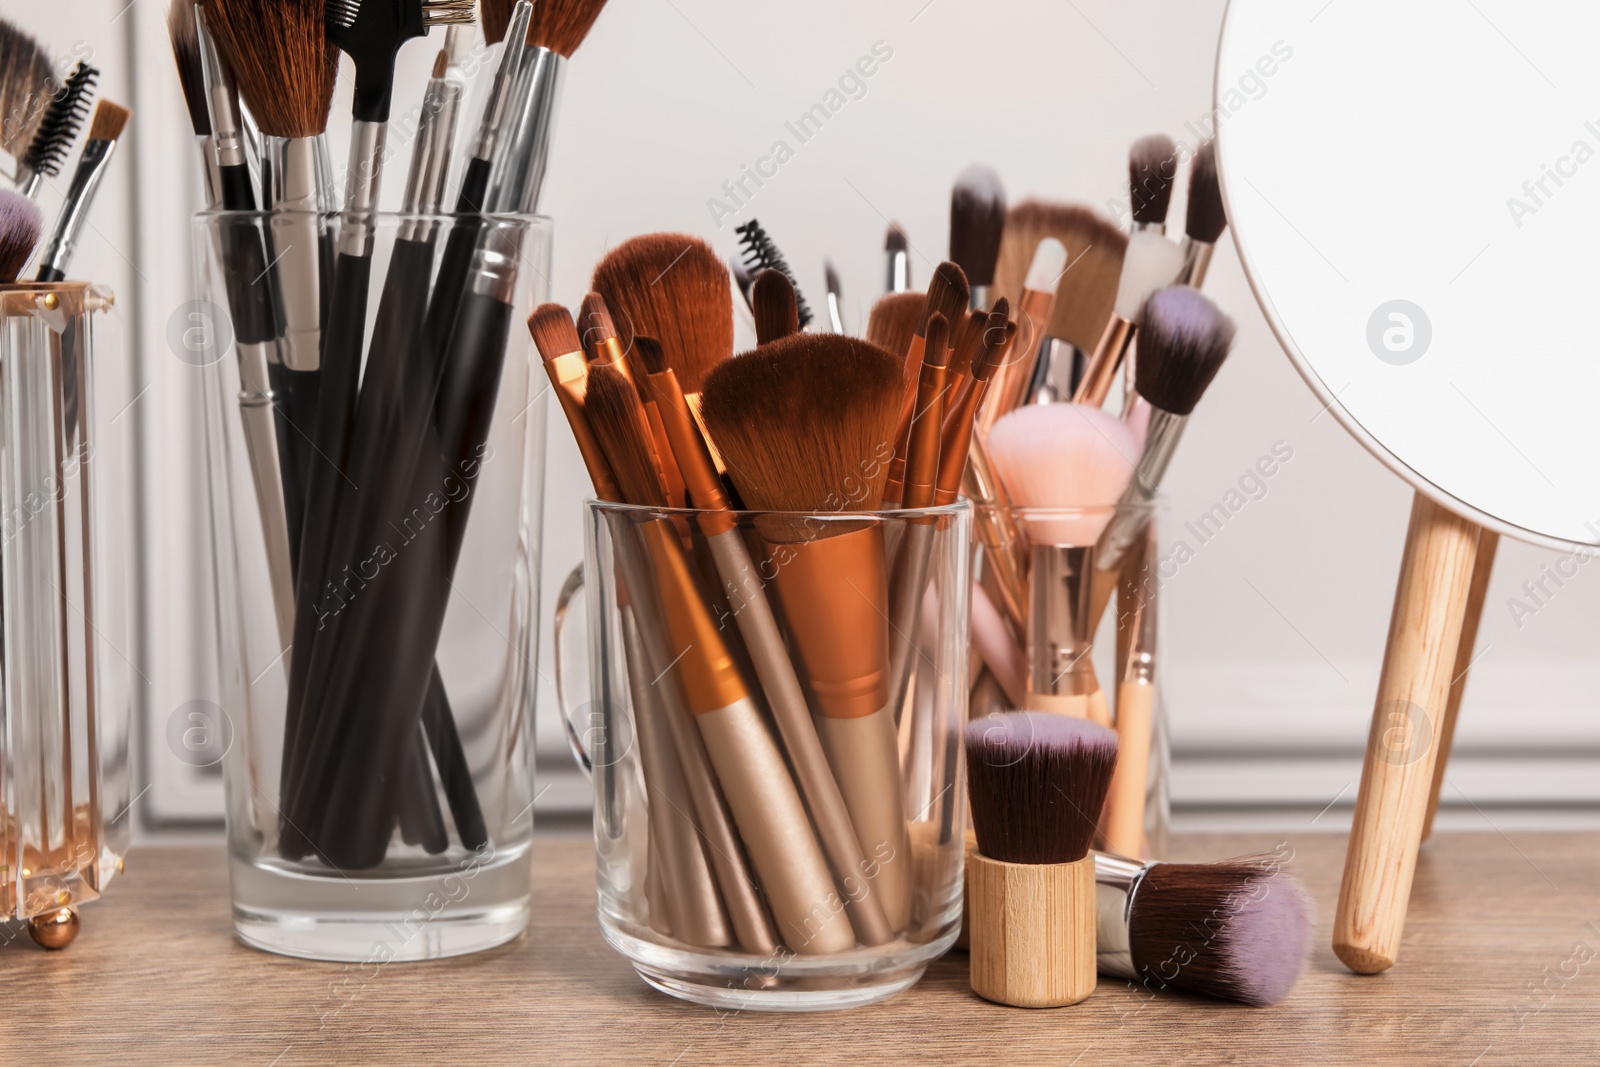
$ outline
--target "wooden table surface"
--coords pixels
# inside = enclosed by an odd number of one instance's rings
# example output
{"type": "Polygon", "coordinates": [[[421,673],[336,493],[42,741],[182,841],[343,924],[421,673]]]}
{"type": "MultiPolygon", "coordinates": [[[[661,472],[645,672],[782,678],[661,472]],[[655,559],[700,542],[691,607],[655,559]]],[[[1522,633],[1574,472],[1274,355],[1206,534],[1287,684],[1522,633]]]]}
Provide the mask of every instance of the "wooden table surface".
{"type": "MultiPolygon", "coordinates": [[[[964,954],[937,962],[918,986],[883,1004],[837,1015],[720,1014],[651,992],[602,940],[595,919],[591,844],[573,837],[536,842],[535,917],[526,938],[477,956],[364,971],[279,957],[246,948],[231,937],[224,851],[219,847],[146,847],[129,855],[126,875],[84,911],[83,933],[65,952],[45,953],[21,935],[0,951],[0,1064],[221,1063],[284,1067],[301,1064],[501,1064],[889,1063],[1210,1064],[1429,1064],[1594,1063],[1600,1054],[1600,833],[1483,833],[1437,836],[1421,856],[1400,965],[1383,976],[1360,978],[1342,969],[1327,944],[1345,842],[1341,835],[1307,834],[1292,840],[1298,869],[1318,900],[1318,929],[1311,966],[1290,999],[1272,1009],[1255,1009],[1190,997],[1142,995],[1110,979],[1082,1006],[1045,1012],[1001,1008],[978,1000],[967,989],[964,954]]],[[[1213,859],[1271,847],[1269,836],[1179,837],[1172,859],[1213,859]]]]}

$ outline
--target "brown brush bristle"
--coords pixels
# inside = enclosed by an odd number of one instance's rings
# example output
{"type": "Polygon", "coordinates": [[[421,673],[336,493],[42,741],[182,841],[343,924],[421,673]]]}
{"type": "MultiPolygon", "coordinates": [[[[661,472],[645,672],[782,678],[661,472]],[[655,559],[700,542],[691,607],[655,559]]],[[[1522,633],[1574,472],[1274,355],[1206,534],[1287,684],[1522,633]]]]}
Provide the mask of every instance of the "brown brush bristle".
{"type": "Polygon", "coordinates": [[[886,229],[885,252],[906,252],[908,248],[908,239],[904,230],[898,222],[891,221],[886,229]]]}
{"type": "Polygon", "coordinates": [[[757,348],[719,366],[706,381],[701,411],[706,425],[746,505],[756,509],[800,512],[872,510],[880,506],[901,405],[901,359],[866,341],[837,334],[796,334],[757,348]]]}
{"type": "Polygon", "coordinates": [[[577,322],[581,345],[588,359],[594,359],[597,346],[618,335],[605,300],[598,293],[590,292],[581,300],[577,322]]]}
{"type": "Polygon", "coordinates": [[[980,381],[987,381],[1006,359],[1007,355],[1006,347],[1013,339],[1018,329],[1018,324],[995,314],[991,314],[983,339],[983,346],[980,359],[974,361],[972,372],[973,377],[980,381]]]}
{"type": "Polygon", "coordinates": [[[591,429],[599,443],[625,502],[642,506],[663,507],[667,504],[660,467],[650,439],[650,432],[636,389],[619,370],[606,365],[590,365],[584,410],[591,429]]]}
{"type": "MultiPolygon", "coordinates": [[[[584,41],[605,5],[606,0],[535,0],[526,40],[528,44],[548,49],[569,58],[584,41]]],[[[483,4],[483,15],[487,31],[490,7],[503,8],[503,15],[496,13],[498,24],[497,36],[487,37],[491,43],[504,37],[515,3],[497,3],[492,5],[486,0],[483,4]]]]}
{"type": "Polygon", "coordinates": [[[63,88],[53,74],[49,56],[38,42],[11,22],[0,18],[0,149],[19,159],[27,151],[54,98],[63,88]]]}
{"type": "Polygon", "coordinates": [[[1164,224],[1168,214],[1177,172],[1177,148],[1171,137],[1158,133],[1140,139],[1131,146],[1129,156],[1129,180],[1130,206],[1134,221],[1140,224],[1164,224]]]}
{"type": "Polygon", "coordinates": [[[662,349],[656,339],[641,335],[634,338],[634,350],[638,355],[638,360],[646,374],[652,375],[664,373],[668,369],[662,349]]]}
{"type": "Polygon", "coordinates": [[[131,116],[131,110],[107,100],[100,100],[92,117],[87,139],[115,141],[120,136],[131,116]]]}
{"type": "Polygon", "coordinates": [[[976,358],[982,350],[983,336],[987,328],[988,314],[980,310],[972,310],[967,312],[954,334],[949,369],[952,380],[969,374],[976,358]]]}
{"type": "Polygon", "coordinates": [[[733,340],[732,293],[727,269],[709,245],[697,238],[681,234],[659,233],[634,238],[614,248],[596,265],[591,286],[608,304],[620,341],[626,349],[636,333],[657,338],[685,393],[699,392],[712,369],[731,355],[733,340]]]}
{"type": "Polygon", "coordinates": [[[927,300],[925,292],[909,292],[887,294],[876,301],[869,314],[865,339],[884,350],[900,355],[905,353],[922,319],[927,300]]]}
{"type": "Polygon", "coordinates": [[[515,4],[515,0],[479,0],[479,22],[483,29],[486,42],[491,45],[501,42],[506,34],[515,4]]]}
{"type": "Polygon", "coordinates": [[[1196,241],[1214,245],[1225,230],[1227,223],[1216,162],[1214,141],[1208,140],[1200,147],[1191,166],[1185,227],[1187,236],[1196,241]]]}
{"type": "Polygon", "coordinates": [[[1117,757],[1117,736],[1112,731],[1087,720],[1053,713],[1019,711],[999,714],[967,723],[964,736],[972,823],[980,853],[991,860],[1023,864],[1058,864],[1083,860],[1091,846],[1117,757]]]}
{"type": "Polygon", "coordinates": [[[448,67],[449,61],[449,53],[447,49],[443,48],[437,53],[435,60],[430,76],[433,79],[439,79],[443,78],[448,67]]]}
{"type": "Polygon", "coordinates": [[[1156,292],[1145,304],[1139,320],[1138,358],[1135,365],[1135,385],[1138,392],[1151,406],[1178,415],[1190,415],[1229,353],[1235,332],[1234,323],[1199,292],[1186,286],[1175,286],[1156,292]]]}
{"type": "Polygon", "coordinates": [[[950,229],[949,258],[963,269],[970,286],[987,286],[992,284],[1005,222],[1005,193],[998,174],[990,167],[974,164],[961,173],[953,185],[950,210],[950,229]]]}
{"type": "Polygon", "coordinates": [[[919,335],[925,336],[927,321],[936,313],[942,314],[948,322],[956,322],[968,305],[969,289],[966,277],[958,265],[947,260],[939,264],[927,289],[927,301],[917,331],[919,335]]]}
{"type": "Polygon", "coordinates": [[[1276,1003],[1290,992],[1304,967],[1311,941],[1313,914],[1310,899],[1298,881],[1285,870],[1282,856],[1264,855],[1208,864],[1155,863],[1146,869],[1134,891],[1128,917],[1129,947],[1136,980],[1151,990],[1168,989],[1204,994],[1261,1006],[1276,1003]]]}
{"type": "Polygon", "coordinates": [[[338,61],[338,49],[326,38],[324,0],[204,0],[208,24],[235,77],[239,93],[264,133],[272,136],[301,138],[314,136],[326,130],[338,61]]]}
{"type": "Polygon", "coordinates": [[[531,336],[543,359],[547,361],[582,349],[577,329],[567,308],[560,304],[551,302],[539,305],[528,318],[528,326],[531,336]]]}
{"type": "Polygon", "coordinates": [[[206,98],[197,28],[194,13],[197,0],[172,0],[168,14],[168,31],[180,84],[191,119],[191,125],[196,136],[209,136],[211,132],[210,116],[206,98]]]}
{"type": "Polygon", "coordinates": [[[1067,255],[1067,269],[1058,283],[1056,299],[1047,331],[1091,352],[1114,306],[1127,238],[1112,222],[1088,207],[1069,203],[1028,200],[1009,209],[993,290],[1016,305],[1039,242],[1049,236],[1061,241],[1067,255]],[[1062,286],[1071,286],[1070,293],[1064,293],[1062,286]]]}
{"type": "Polygon", "coordinates": [[[782,271],[768,268],[757,273],[751,288],[751,304],[759,345],[800,332],[799,320],[794,288],[782,271]]]}

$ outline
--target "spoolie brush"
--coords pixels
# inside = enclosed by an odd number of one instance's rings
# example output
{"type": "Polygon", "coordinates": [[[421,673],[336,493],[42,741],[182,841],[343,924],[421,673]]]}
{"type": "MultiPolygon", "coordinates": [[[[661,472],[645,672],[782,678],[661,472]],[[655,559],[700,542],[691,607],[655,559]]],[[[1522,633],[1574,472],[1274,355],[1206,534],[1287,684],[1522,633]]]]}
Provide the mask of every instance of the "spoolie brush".
{"type": "Polygon", "coordinates": [[[1177,171],[1177,148],[1171,137],[1157,133],[1140,139],[1131,146],[1129,154],[1129,192],[1134,231],[1149,230],[1164,233],[1177,171]]]}
{"type": "Polygon", "coordinates": [[[31,200],[15,192],[0,190],[0,284],[9,284],[15,281],[37,245],[43,225],[39,209],[31,200]]]}
{"type": "Polygon", "coordinates": [[[1274,1005],[1289,994],[1306,964],[1314,920],[1310,897],[1277,855],[1252,856],[1209,864],[1145,863],[1096,853],[1095,870],[1099,893],[1098,965],[1101,973],[1138,983],[1147,989],[1191,992],[1258,1006],[1274,1005]]]}
{"type": "Polygon", "coordinates": [[[756,277],[763,268],[777,270],[787,277],[794,290],[798,313],[799,326],[803,330],[812,320],[812,314],[805,300],[794,274],[776,245],[756,219],[752,219],[734,229],[740,235],[745,266],[756,277]]]}
{"type": "MultiPolygon", "coordinates": [[[[54,76],[49,57],[40,43],[9,21],[0,18],[0,149],[21,161],[35,137],[54,99],[62,89],[54,76]]],[[[33,174],[18,173],[13,177],[31,198],[32,190],[27,188],[33,174]]]]}
{"type": "Polygon", "coordinates": [[[99,70],[81,61],[64,85],[51,101],[36,129],[32,139],[21,160],[17,183],[25,196],[34,197],[44,177],[53,177],[58,174],[68,152],[88,114],[99,70]]]}
{"type": "Polygon", "coordinates": [[[951,189],[949,259],[962,268],[970,286],[970,307],[985,308],[990,303],[988,289],[993,283],[1006,217],[1005,193],[998,174],[992,168],[974,163],[961,173],[951,189]]]}
{"type": "Polygon", "coordinates": [[[970,926],[970,980],[973,991],[986,999],[1018,1007],[1055,1007],[1077,1003],[1093,992],[1096,982],[1096,909],[1095,864],[1088,851],[1117,757],[1116,735],[1092,723],[1049,714],[1014,711],[971,722],[965,731],[969,794],[977,847],[967,855],[967,886],[970,926]]]}
{"type": "Polygon", "coordinates": [[[1227,225],[1226,211],[1223,202],[1213,140],[1207,140],[1198,150],[1191,166],[1185,224],[1186,234],[1181,246],[1184,254],[1184,266],[1176,282],[1200,289],[1203,285],[1215,247],[1227,225]]]}

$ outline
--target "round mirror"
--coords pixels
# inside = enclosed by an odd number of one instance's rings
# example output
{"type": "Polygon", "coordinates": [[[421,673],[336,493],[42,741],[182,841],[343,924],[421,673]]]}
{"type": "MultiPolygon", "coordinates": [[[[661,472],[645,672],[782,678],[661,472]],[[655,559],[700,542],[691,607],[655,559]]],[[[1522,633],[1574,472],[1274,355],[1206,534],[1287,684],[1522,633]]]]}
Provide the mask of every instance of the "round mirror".
{"type": "Polygon", "coordinates": [[[1382,461],[1438,502],[1500,533],[1553,547],[1600,543],[1600,456],[1593,429],[1600,396],[1600,358],[1591,314],[1600,303],[1600,69],[1591,52],[1600,35],[1600,5],[1514,0],[1231,0],[1224,22],[1217,69],[1218,155],[1231,229],[1254,292],[1284,349],[1333,414],[1382,461]]]}

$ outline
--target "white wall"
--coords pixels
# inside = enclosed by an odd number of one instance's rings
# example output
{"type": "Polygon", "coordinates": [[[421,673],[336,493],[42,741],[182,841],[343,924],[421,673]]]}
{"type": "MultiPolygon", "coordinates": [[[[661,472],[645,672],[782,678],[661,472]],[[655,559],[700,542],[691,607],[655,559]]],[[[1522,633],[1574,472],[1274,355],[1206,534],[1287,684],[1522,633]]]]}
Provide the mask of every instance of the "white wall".
{"type": "MultiPolygon", "coordinates": [[[[900,219],[911,236],[915,277],[925,280],[945,250],[949,180],[974,159],[999,168],[1013,201],[1032,194],[1104,203],[1120,193],[1128,142],[1158,129],[1190,143],[1208,113],[1222,0],[1024,2],[966,5],[947,0],[757,7],[728,0],[614,0],[570,68],[544,208],[558,220],[553,296],[575,305],[596,257],[625,237],[660,228],[696,233],[731,252],[733,224],[755,214],[780,243],[814,302],[821,298],[821,257],[832,256],[844,280],[847,322],[859,323],[881,287],[881,244],[886,218],[900,219]],[[802,145],[785,128],[876,46],[893,54],[817,135],[802,145]],[[795,153],[734,217],[715,222],[706,202],[782,138],[795,153]]],[[[1241,323],[1237,350],[1199,411],[1172,472],[1169,540],[1182,535],[1197,552],[1165,589],[1167,698],[1179,760],[1175,781],[1178,801],[1211,807],[1293,802],[1313,815],[1334,798],[1352,799],[1409,505],[1409,493],[1321,412],[1270,336],[1225,239],[1206,288],[1241,323]],[[1184,530],[1280,440],[1294,455],[1216,537],[1202,545],[1184,530]]],[[[70,9],[6,7],[64,52],[86,39],[107,71],[106,92],[136,103],[128,154],[116,164],[79,264],[130,297],[142,347],[134,356],[151,391],[137,405],[144,449],[143,541],[148,551],[145,659],[151,717],[160,720],[210,684],[191,653],[205,642],[181,628],[204,594],[191,570],[195,471],[184,377],[162,345],[160,326],[181,300],[193,166],[164,42],[165,5],[150,0],[75,0],[70,9]],[[136,180],[142,203],[136,225],[131,208],[136,180]]],[[[1600,580],[1587,569],[1517,627],[1506,600],[1555,557],[1522,545],[1502,545],[1459,739],[1459,809],[1600,800],[1594,765],[1600,745],[1594,648],[1600,580]]],[[[551,420],[544,585],[547,602],[580,552],[578,506],[588,487],[564,424],[551,420]]],[[[548,642],[542,651],[541,734],[558,754],[548,642]]],[[[419,43],[408,50],[398,110],[414,97],[433,50],[419,43]]],[[[1307,39],[1321,4],[1305,2],[1307,39]]],[[[583,794],[568,781],[551,798],[583,794]]]]}

